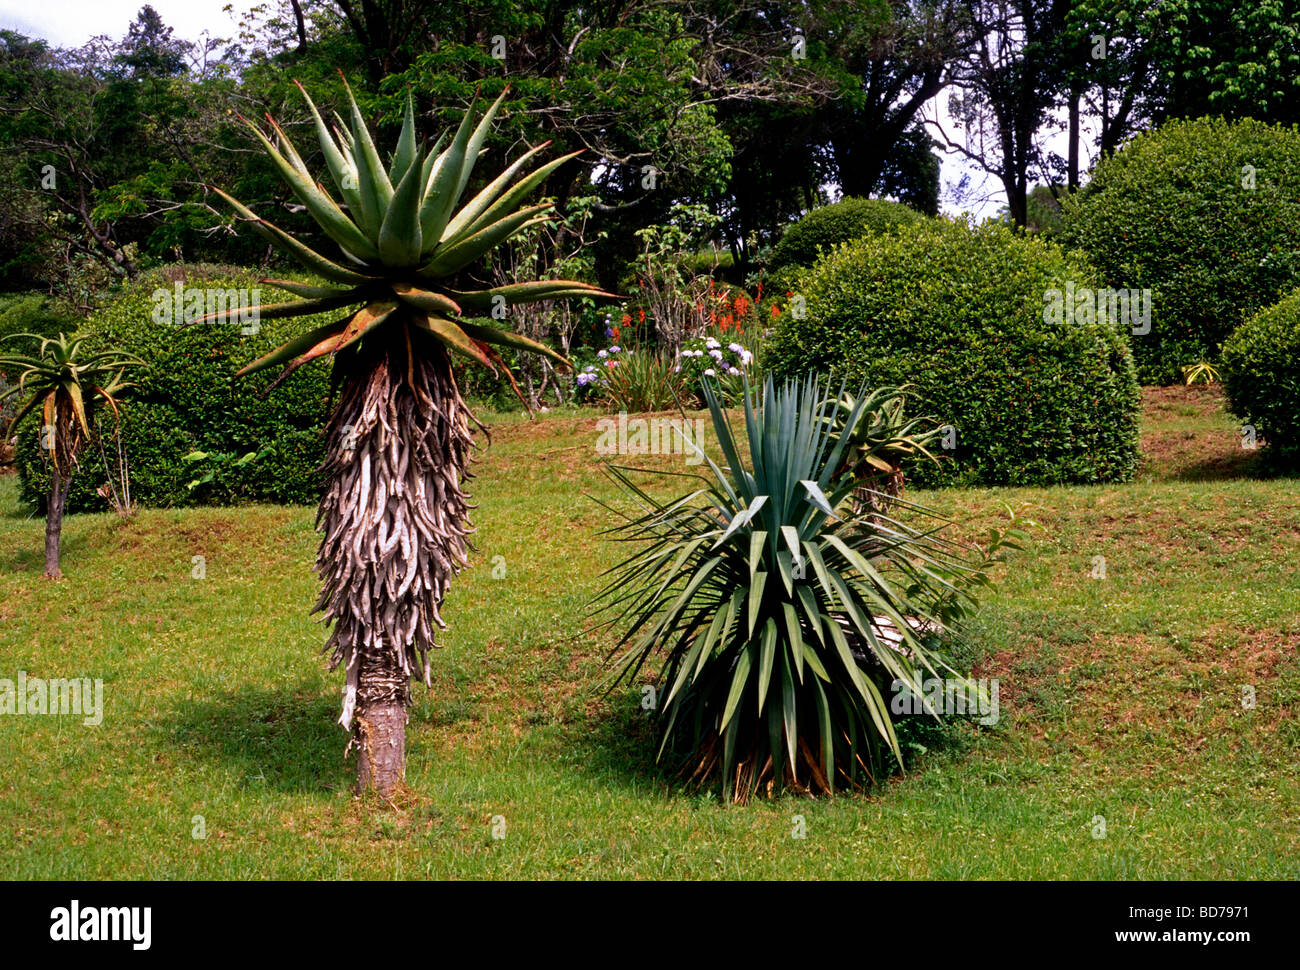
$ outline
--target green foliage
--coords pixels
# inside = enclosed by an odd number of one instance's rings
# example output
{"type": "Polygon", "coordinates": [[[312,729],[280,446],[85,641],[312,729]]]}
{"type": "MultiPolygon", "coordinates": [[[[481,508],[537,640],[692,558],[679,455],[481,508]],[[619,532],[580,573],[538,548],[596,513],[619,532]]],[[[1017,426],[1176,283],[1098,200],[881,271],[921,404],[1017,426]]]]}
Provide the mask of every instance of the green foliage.
{"type": "Polygon", "coordinates": [[[79,322],[75,315],[60,307],[45,292],[23,292],[0,296],[0,340],[22,333],[34,334],[40,337],[51,337],[61,332],[71,334],[77,329],[79,322]]]}
{"type": "Polygon", "coordinates": [[[611,356],[604,367],[598,369],[606,407],[613,412],[641,413],[680,409],[693,401],[693,394],[673,359],[643,347],[627,350],[611,356]]]}
{"type": "Polygon", "coordinates": [[[1110,287],[1153,290],[1152,333],[1134,337],[1133,352],[1143,383],[1175,383],[1181,379],[1181,367],[1190,362],[1216,359],[1222,341],[1245,319],[1300,283],[1300,131],[1247,120],[1231,123],[1213,118],[1174,121],[1140,136],[1097,166],[1088,185],[1074,198],[1064,200],[1060,242],[1086,250],[1110,287]]]}
{"type": "Polygon", "coordinates": [[[837,250],[807,272],[801,293],[808,303],[804,316],[782,312],[766,349],[763,365],[782,376],[825,371],[872,385],[915,384],[922,410],[952,429],[939,466],[924,460],[904,467],[918,484],[1022,485],[1107,482],[1128,479],[1137,468],[1139,394],[1126,335],[1108,322],[1047,322],[1048,297],[1071,281],[1082,287],[1093,280],[1090,269],[1047,241],[1019,236],[995,222],[972,228],[964,222],[939,219],[904,227],[894,234],[864,237],[837,250]]]}
{"type": "Polygon", "coordinates": [[[787,229],[773,250],[769,262],[769,269],[775,271],[790,265],[811,266],[821,254],[841,243],[856,239],[868,234],[887,232],[900,226],[922,221],[926,217],[902,204],[886,200],[849,197],[835,203],[815,208],[787,229]]]}
{"type": "MultiPolygon", "coordinates": [[[[321,483],[316,470],[323,459],[323,441],[319,429],[327,414],[328,369],[320,367],[306,369],[297,381],[278,386],[263,400],[260,395],[271,381],[266,375],[238,384],[233,378],[241,366],[266,353],[294,331],[299,321],[260,320],[254,334],[252,324],[198,324],[183,326],[155,321],[156,293],[173,294],[175,285],[212,291],[243,290],[254,305],[255,275],[228,276],[203,266],[174,266],[144,273],[112,302],[86,320],[82,331],[91,346],[116,346],[151,365],[134,376],[138,388],[122,407],[122,439],[130,465],[133,498],[146,506],[180,506],[242,501],[308,503],[317,500],[321,483]],[[196,451],[239,455],[271,449],[261,460],[227,471],[221,489],[188,489],[196,474],[184,456],[196,451]]],[[[32,428],[19,436],[18,460],[24,499],[38,504],[47,485],[47,472],[32,428]]],[[[104,478],[82,458],[87,473],[73,478],[68,511],[103,510],[104,502],[94,491],[104,478]]],[[[301,324],[309,328],[327,321],[324,315],[301,324]]]]}
{"type": "Polygon", "coordinates": [[[1224,344],[1221,369],[1231,411],[1253,427],[1267,443],[1273,459],[1284,465],[1300,468],[1300,289],[1275,304],[1259,312],[1235,331],[1224,344]]]}
{"type": "Polygon", "coordinates": [[[630,680],[661,654],[656,707],[665,749],[687,778],[720,786],[725,799],[742,801],[765,789],[826,792],[874,785],[902,756],[888,696],[906,687],[919,697],[924,673],[953,672],[939,645],[942,637],[958,630],[1001,545],[1014,545],[1016,535],[991,534],[989,550],[973,552],[938,535],[947,520],[915,505],[886,526],[848,511],[847,500],[858,484],[844,460],[868,401],[863,394],[832,434],[839,396],[827,396],[816,380],[776,384],[771,380],[745,399],[745,445],[734,432],[717,397],[705,391],[724,466],[708,460],[697,491],[665,501],[639,488],[625,469],[610,465],[610,474],[638,504],[611,533],[638,548],[611,571],[600,601],[622,633],[615,682],[630,680]]]}

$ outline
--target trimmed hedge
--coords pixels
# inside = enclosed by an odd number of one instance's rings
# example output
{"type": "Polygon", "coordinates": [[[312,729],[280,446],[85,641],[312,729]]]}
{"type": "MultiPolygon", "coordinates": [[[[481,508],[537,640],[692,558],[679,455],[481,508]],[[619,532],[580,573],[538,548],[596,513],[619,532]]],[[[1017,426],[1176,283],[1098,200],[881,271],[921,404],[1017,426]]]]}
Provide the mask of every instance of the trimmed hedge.
{"type": "Polygon", "coordinates": [[[1271,457],[1286,466],[1300,467],[1300,289],[1278,303],[1259,312],[1235,331],[1223,346],[1221,372],[1231,411],[1252,427],[1268,444],[1271,457]]]}
{"type": "Polygon", "coordinates": [[[1181,365],[1217,358],[1221,342],[1245,319],[1300,284],[1300,130],[1246,120],[1230,123],[1218,118],[1173,121],[1138,137],[1097,166],[1087,187],[1063,203],[1064,217],[1057,241],[1084,249],[1109,286],[1153,290],[1151,333],[1134,337],[1132,347],[1143,383],[1174,383],[1181,379],[1181,365]]]}
{"type": "Polygon", "coordinates": [[[769,273],[790,265],[811,266],[823,251],[828,251],[837,245],[869,234],[886,232],[901,226],[924,221],[927,217],[900,203],[887,200],[848,197],[838,202],[812,209],[797,222],[789,226],[773,250],[768,263],[769,273]]]}
{"type": "Polygon", "coordinates": [[[1053,244],[989,222],[975,229],[964,222],[935,219],[847,244],[815,264],[802,281],[808,311],[802,320],[783,313],[768,345],[764,364],[783,376],[814,370],[875,386],[914,383],[923,399],[917,410],[955,427],[955,448],[936,452],[953,460],[912,462],[908,475],[918,485],[1043,485],[1127,480],[1137,468],[1140,396],[1126,334],[1105,320],[1047,320],[1048,296],[1094,282],[1091,269],[1053,244]]]}
{"type": "MultiPolygon", "coordinates": [[[[236,380],[235,371],[293,335],[329,322],[329,315],[259,322],[257,333],[245,334],[238,323],[182,327],[154,321],[155,291],[173,291],[174,285],[216,290],[259,288],[254,274],[230,275],[229,267],[171,266],[143,274],[102,310],[92,315],[79,329],[94,335],[88,346],[111,345],[142,359],[151,366],[130,376],[139,385],[125,397],[122,412],[122,436],[130,467],[133,499],[150,506],[180,506],[246,501],[313,504],[319,499],[329,376],[327,363],[305,366],[264,399],[260,396],[278,373],[272,370],[236,380]],[[201,473],[182,457],[195,450],[237,456],[269,447],[269,454],[243,467],[223,469],[219,487],[187,488],[201,473]]],[[[23,498],[41,506],[49,475],[38,446],[37,422],[26,422],[17,446],[23,498]]],[[[69,495],[69,511],[103,511],[108,505],[94,492],[106,479],[97,448],[85,452],[69,495]]],[[[278,290],[262,286],[262,300],[276,303],[278,290]]]]}

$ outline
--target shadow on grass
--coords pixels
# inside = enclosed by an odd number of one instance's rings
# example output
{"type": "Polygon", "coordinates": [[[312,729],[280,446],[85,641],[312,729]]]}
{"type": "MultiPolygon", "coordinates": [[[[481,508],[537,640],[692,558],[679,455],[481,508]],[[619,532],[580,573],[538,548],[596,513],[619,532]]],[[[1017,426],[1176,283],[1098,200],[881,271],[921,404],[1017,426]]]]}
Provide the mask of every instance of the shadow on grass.
{"type": "MultiPolygon", "coordinates": [[[[601,783],[643,793],[649,791],[660,797],[719,798],[720,781],[715,777],[705,784],[689,785],[666,750],[663,763],[655,762],[661,739],[655,722],[643,712],[621,707],[590,716],[571,730],[568,743],[585,751],[585,774],[596,776],[601,783]]],[[[974,729],[965,718],[953,717],[938,721],[927,715],[896,717],[895,725],[908,775],[938,766],[952,759],[961,759],[969,752],[974,729]]],[[[898,773],[898,764],[891,759],[879,777],[877,788],[858,794],[879,795],[898,773]]]]}
{"type": "Polygon", "coordinates": [[[695,792],[683,784],[666,757],[663,764],[655,762],[661,739],[655,721],[643,711],[630,704],[601,704],[599,708],[565,730],[565,745],[577,754],[585,775],[595,777],[601,784],[644,793],[648,790],[659,796],[690,795],[695,792]]]}
{"type": "Polygon", "coordinates": [[[322,694],[320,680],[309,680],[296,687],[277,688],[243,687],[206,699],[178,698],[170,715],[159,726],[170,742],[198,760],[209,760],[241,771],[247,784],[285,792],[318,792],[350,788],[354,768],[342,758],[348,737],[338,724],[338,699],[334,692],[322,694]]]}
{"type": "MultiPolygon", "coordinates": [[[[44,549],[44,531],[40,535],[34,538],[30,546],[16,549],[0,558],[0,573],[32,572],[38,575],[43,575],[45,566],[44,549]]],[[[65,536],[61,540],[59,547],[60,557],[60,567],[65,574],[69,574],[69,570],[75,571],[78,553],[86,545],[82,536],[65,536]]]]}

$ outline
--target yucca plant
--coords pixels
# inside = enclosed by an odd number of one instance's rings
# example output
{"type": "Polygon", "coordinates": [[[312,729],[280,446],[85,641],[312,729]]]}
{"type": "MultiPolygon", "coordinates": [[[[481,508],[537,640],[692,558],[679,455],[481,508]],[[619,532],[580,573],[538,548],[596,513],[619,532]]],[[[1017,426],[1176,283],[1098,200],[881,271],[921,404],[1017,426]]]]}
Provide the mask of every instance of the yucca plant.
{"type": "Polygon", "coordinates": [[[24,400],[3,435],[7,440],[24,418],[40,409],[42,424],[40,439],[42,451],[49,456],[52,471],[47,499],[45,549],[45,578],[60,579],[60,541],[64,509],[70,484],[83,449],[91,437],[98,405],[106,404],[117,419],[119,415],[117,395],[132,386],[122,380],[127,367],[143,365],[137,358],[112,350],[82,353],[85,337],[68,337],[61,333],[55,339],[27,333],[10,335],[9,341],[40,340],[36,354],[0,353],[0,366],[16,372],[19,381],[0,394],[0,406],[12,398],[24,400]]]}
{"type": "Polygon", "coordinates": [[[727,799],[744,800],[760,790],[823,793],[868,786],[902,758],[887,694],[902,684],[919,696],[925,673],[958,675],[944,659],[942,641],[956,632],[1003,546],[1015,544],[1015,533],[992,533],[986,548],[961,545],[939,535],[948,519],[908,502],[899,519],[851,514],[848,501],[859,483],[844,461],[870,398],[860,395],[833,435],[836,403],[811,379],[776,386],[771,379],[744,399],[745,443],[737,439],[711,387],[704,388],[724,467],[707,458],[699,489],[666,501],[636,485],[628,468],[611,465],[609,471],[637,505],[610,534],[639,548],[609,572],[609,582],[597,599],[598,611],[620,633],[612,684],[627,682],[658,657],[656,710],[662,734],[659,757],[669,756],[690,782],[718,784],[727,799]]]}
{"type": "Polygon", "coordinates": [[[844,458],[849,471],[857,478],[859,484],[852,497],[854,515],[887,514],[894,500],[902,497],[905,491],[904,460],[919,455],[938,462],[930,450],[942,434],[942,428],[932,418],[925,416],[907,416],[906,409],[915,389],[907,385],[880,387],[870,391],[862,398],[849,392],[840,392],[832,419],[832,438],[843,438],[849,443],[844,458]],[[850,431],[848,420],[860,406],[861,417],[850,431]]]}
{"type": "Polygon", "coordinates": [[[567,368],[568,361],[548,347],[511,332],[472,324],[462,314],[487,312],[498,298],[508,304],[576,297],[611,297],[588,284],[565,280],[525,282],[489,289],[457,290],[448,283],[492,248],[547,217],[548,205],[520,205],[571,153],[521,175],[545,144],[525,153],[462,206],[461,199],[505,92],[480,117],[475,99],[451,138],[445,135],[427,151],[417,142],[413,103],[408,97],[399,139],[385,166],[349,88],[350,126],[337,117],[333,132],[303,89],[336,197],[312,176],[288,135],[271,119],[273,141],[250,122],[249,127],[298,199],[344,255],[342,263],[327,258],[216,189],[255,230],[331,285],[315,286],[273,279],[264,282],[302,298],[254,310],[262,318],[344,311],[337,321],[304,334],[242,369],[241,376],[283,364],[278,381],[310,361],[331,356],[339,395],[327,428],[326,486],[316,523],[323,536],[316,563],[324,587],[315,609],[335,625],[325,649],[332,650],[331,667],[346,666],[342,721],[358,749],[357,788],[390,795],[404,775],[405,729],[412,677],[430,685],[430,649],[435,646],[435,628],[446,628],[439,611],[451,577],[467,565],[467,493],[471,417],[454,380],[449,353],[458,353],[490,369],[508,372],[497,347],[541,353],[567,368]]]}

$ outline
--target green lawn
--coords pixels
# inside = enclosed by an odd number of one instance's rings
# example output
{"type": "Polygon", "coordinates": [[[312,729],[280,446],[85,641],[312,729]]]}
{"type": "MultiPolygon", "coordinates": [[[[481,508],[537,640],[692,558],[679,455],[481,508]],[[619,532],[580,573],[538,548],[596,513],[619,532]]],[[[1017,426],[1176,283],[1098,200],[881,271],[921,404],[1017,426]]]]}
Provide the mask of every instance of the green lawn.
{"type": "Polygon", "coordinates": [[[478,552],[443,610],[452,625],[435,660],[433,691],[418,688],[408,734],[408,789],[393,805],[353,799],[337,714],[341,676],[324,672],[323,628],[306,615],[315,598],[313,509],[268,507],[75,516],[65,524],[62,583],[41,580],[42,523],[19,508],[14,479],[0,479],[0,676],[97,677],[104,679],[104,723],[88,728],[76,717],[0,716],[0,878],[193,878],[1300,878],[1300,658],[1300,480],[1258,478],[1213,390],[1148,390],[1144,444],[1151,460],[1134,483],[1113,487],[948,491],[918,496],[968,520],[972,536],[1005,517],[1006,504],[1043,526],[1004,567],[974,629],[979,675],[1000,678],[1002,719],[994,729],[963,729],[961,741],[870,797],[791,798],[723,808],[713,796],[684,794],[654,769],[652,738],[632,687],[606,697],[596,690],[610,641],[584,624],[585,604],[620,551],[596,537],[609,518],[592,498],[615,495],[595,464],[595,414],[498,419],[474,485],[478,552]],[[206,579],[191,578],[193,556],[205,557],[206,579]],[[1097,556],[1105,556],[1106,579],[1092,578],[1097,556]],[[1255,690],[1255,708],[1242,707],[1243,686],[1255,690]],[[207,838],[191,837],[199,815],[207,838]],[[792,837],[802,815],[807,838],[792,837]]]}

